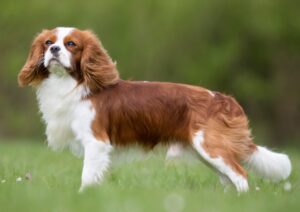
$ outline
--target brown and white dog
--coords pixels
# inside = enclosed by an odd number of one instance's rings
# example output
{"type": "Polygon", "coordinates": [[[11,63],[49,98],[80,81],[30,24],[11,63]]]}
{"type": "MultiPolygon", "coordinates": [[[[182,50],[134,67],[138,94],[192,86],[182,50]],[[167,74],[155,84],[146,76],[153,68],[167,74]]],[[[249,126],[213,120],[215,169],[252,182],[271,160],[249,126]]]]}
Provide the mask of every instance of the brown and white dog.
{"type": "Polygon", "coordinates": [[[245,164],[261,177],[277,181],[285,179],[291,174],[291,164],[287,155],[272,152],[264,147],[257,146],[253,143],[248,125],[248,120],[243,110],[234,98],[196,86],[172,83],[127,81],[120,79],[116,66],[96,36],[91,31],[82,31],[75,28],[59,27],[54,29],[42,31],[34,40],[26,63],[18,75],[19,86],[31,85],[37,88],[37,96],[39,107],[46,125],[46,133],[49,147],[56,150],[68,147],[75,154],[84,156],[81,190],[92,185],[99,184],[103,177],[104,171],[108,168],[110,160],[109,155],[113,146],[126,146],[136,143],[147,148],[152,148],[159,143],[173,145],[168,154],[176,153],[178,146],[193,148],[209,166],[217,172],[223,184],[233,184],[240,193],[248,190],[247,173],[241,164],[245,164]]]}

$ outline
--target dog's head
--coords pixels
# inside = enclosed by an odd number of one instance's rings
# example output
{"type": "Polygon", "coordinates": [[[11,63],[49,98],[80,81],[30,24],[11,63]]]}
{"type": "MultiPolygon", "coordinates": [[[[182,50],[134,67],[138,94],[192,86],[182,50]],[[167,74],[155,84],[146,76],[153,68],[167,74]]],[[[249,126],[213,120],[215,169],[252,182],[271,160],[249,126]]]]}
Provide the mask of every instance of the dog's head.
{"type": "Polygon", "coordinates": [[[18,81],[20,86],[31,85],[38,85],[51,74],[55,74],[62,77],[68,75],[77,80],[79,84],[83,84],[93,92],[103,88],[108,85],[115,84],[119,78],[115,65],[95,34],[90,31],[82,31],[75,28],[60,27],[50,30],[43,30],[34,40],[27,60],[18,76],[18,81]]]}

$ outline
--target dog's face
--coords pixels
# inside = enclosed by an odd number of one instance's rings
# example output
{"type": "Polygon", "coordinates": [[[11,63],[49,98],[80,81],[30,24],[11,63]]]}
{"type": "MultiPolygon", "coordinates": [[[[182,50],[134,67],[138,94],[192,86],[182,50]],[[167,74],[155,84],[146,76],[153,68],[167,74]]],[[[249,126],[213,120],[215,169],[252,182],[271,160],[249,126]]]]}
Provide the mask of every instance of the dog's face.
{"type": "MultiPolygon", "coordinates": [[[[74,56],[74,54],[81,54],[82,50],[82,48],[81,39],[76,39],[72,32],[74,30],[71,28],[58,28],[53,31],[47,31],[44,40],[45,53],[44,54],[44,65],[47,69],[48,68],[53,65],[59,64],[63,66],[64,68],[69,69],[71,68],[72,61],[71,61],[74,56]]],[[[81,34],[75,33],[77,36],[81,34]]]]}
{"type": "Polygon", "coordinates": [[[51,74],[69,75],[78,81],[79,84],[82,83],[88,87],[92,91],[98,90],[110,84],[114,84],[118,79],[118,73],[113,62],[102,46],[98,38],[90,31],[82,31],[75,28],[60,27],[50,30],[43,30],[34,40],[27,60],[23,68],[20,72],[18,78],[20,86],[31,85],[35,86],[38,85],[51,74]]]}

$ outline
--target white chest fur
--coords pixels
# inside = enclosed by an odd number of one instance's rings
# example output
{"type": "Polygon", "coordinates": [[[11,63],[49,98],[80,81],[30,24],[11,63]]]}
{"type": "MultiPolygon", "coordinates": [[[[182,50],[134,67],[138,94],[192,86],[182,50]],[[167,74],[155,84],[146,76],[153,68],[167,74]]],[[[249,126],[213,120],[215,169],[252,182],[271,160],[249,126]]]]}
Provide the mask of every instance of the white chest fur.
{"type": "Polygon", "coordinates": [[[60,150],[68,146],[74,154],[79,156],[83,154],[82,142],[91,132],[91,124],[96,112],[93,110],[91,102],[87,100],[83,100],[87,93],[86,89],[82,86],[78,86],[76,81],[68,75],[59,75],[51,73],[49,77],[42,82],[37,91],[37,98],[39,103],[39,107],[46,125],[46,133],[49,147],[55,150],[60,150]]]}

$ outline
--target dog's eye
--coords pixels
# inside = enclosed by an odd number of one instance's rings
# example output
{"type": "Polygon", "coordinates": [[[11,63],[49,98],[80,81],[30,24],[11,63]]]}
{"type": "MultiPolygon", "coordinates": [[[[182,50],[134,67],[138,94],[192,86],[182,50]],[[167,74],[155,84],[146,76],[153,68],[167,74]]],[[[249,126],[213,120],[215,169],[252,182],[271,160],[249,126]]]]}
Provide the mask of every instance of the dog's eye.
{"type": "Polygon", "coordinates": [[[47,45],[50,45],[54,43],[50,40],[48,40],[44,43],[47,45]]]}
{"type": "Polygon", "coordinates": [[[65,44],[70,47],[76,46],[75,42],[71,41],[69,41],[65,44]]]}

